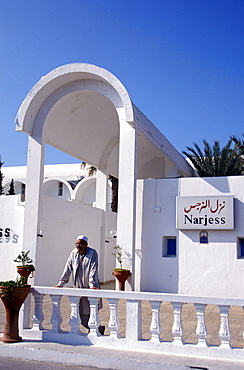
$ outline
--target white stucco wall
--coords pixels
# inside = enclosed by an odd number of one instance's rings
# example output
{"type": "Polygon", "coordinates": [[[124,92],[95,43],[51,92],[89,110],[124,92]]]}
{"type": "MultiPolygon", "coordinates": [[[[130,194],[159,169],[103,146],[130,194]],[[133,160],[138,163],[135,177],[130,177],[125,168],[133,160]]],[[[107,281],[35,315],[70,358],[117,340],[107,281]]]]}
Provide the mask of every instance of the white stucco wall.
{"type": "MultiPolygon", "coordinates": [[[[107,266],[111,265],[112,257],[110,252],[110,257],[105,260],[100,260],[104,253],[104,248],[112,250],[112,246],[108,245],[102,237],[102,225],[103,211],[96,208],[47,196],[43,196],[43,205],[42,232],[43,238],[38,238],[39,244],[36,261],[36,271],[35,284],[51,286],[58,282],[69,254],[75,246],[76,237],[80,234],[84,234],[88,236],[90,246],[96,249],[99,255],[99,273],[101,281],[112,280],[111,271],[107,271],[107,266]],[[106,274],[102,273],[103,269],[108,272],[106,274]],[[103,262],[105,262],[105,268],[102,267],[103,262]]],[[[115,214],[108,218],[108,227],[114,228],[116,224],[116,216],[115,214]]]]}
{"type": "MultiPolygon", "coordinates": [[[[80,164],[48,165],[44,168],[45,174],[50,176],[45,178],[42,190],[44,195],[41,202],[43,211],[42,220],[37,232],[44,237],[37,237],[37,246],[27,243],[23,247],[23,234],[25,202],[20,202],[20,196],[0,196],[1,215],[0,231],[10,227],[12,238],[6,238],[0,236],[0,246],[3,252],[0,262],[0,280],[15,279],[18,275],[16,271],[16,265],[13,261],[23,248],[31,251],[31,256],[35,262],[36,269],[35,278],[30,281],[31,284],[52,285],[56,284],[63,270],[65,261],[74,245],[76,236],[81,233],[88,234],[90,245],[99,252],[99,269],[101,283],[115,278],[110,274],[116,263],[112,254],[116,239],[105,243],[105,239],[108,239],[110,230],[117,230],[117,214],[110,211],[109,204],[105,207],[106,211],[96,207],[96,175],[87,178],[87,170],[81,169],[80,164]],[[85,176],[73,190],[67,180],[80,180],[81,176],[85,176]],[[63,196],[58,196],[58,182],[63,182],[63,196]],[[16,240],[16,235],[12,237],[15,232],[18,236],[18,244],[16,240]]],[[[4,167],[4,181],[8,182],[15,178],[15,191],[21,193],[21,185],[16,176],[25,176],[27,167],[4,167]]],[[[108,190],[108,202],[111,198],[111,188],[109,183],[108,190]]],[[[23,183],[26,183],[26,178],[22,178],[23,183]]]]}
{"type": "Polygon", "coordinates": [[[137,207],[141,207],[141,213],[138,208],[137,217],[137,230],[139,230],[139,235],[137,235],[136,254],[137,263],[141,265],[141,276],[139,282],[137,274],[136,290],[159,292],[165,292],[178,293],[178,258],[162,257],[162,253],[163,237],[168,236],[176,236],[177,232],[175,225],[175,198],[178,188],[177,180],[167,180],[155,179],[153,180],[139,180],[137,190],[138,202],[137,207]]]}
{"type": "Polygon", "coordinates": [[[183,292],[187,294],[197,294],[215,296],[243,297],[242,291],[244,282],[244,259],[237,259],[237,246],[239,237],[244,237],[244,177],[242,176],[233,177],[194,179],[180,179],[180,195],[209,195],[232,194],[234,197],[234,230],[212,230],[208,231],[209,237],[209,244],[199,244],[199,232],[187,230],[179,232],[179,242],[180,246],[179,255],[179,293],[183,292]]]}
{"type": "MultiPolygon", "coordinates": [[[[116,240],[112,240],[108,243],[105,243],[103,228],[105,228],[105,236],[109,236],[109,231],[116,228],[116,221],[117,215],[109,211],[104,216],[104,211],[93,207],[71,202],[58,198],[47,196],[43,196],[43,219],[40,234],[44,237],[38,237],[37,252],[30,250],[30,257],[34,259],[34,263],[36,268],[35,274],[35,278],[28,280],[30,284],[53,286],[57,283],[63,270],[64,266],[69,254],[73,248],[77,235],[84,233],[89,237],[89,245],[97,250],[99,257],[99,271],[101,283],[115,278],[110,274],[115,265],[115,260],[112,254],[116,240]]],[[[20,201],[20,196],[0,196],[0,203],[1,210],[0,221],[0,235],[3,233],[2,237],[0,236],[0,280],[15,280],[18,276],[16,269],[17,264],[13,261],[22,250],[23,244],[24,203],[20,201]],[[5,229],[9,229],[10,237],[4,237],[5,229]]]]}
{"type": "Polygon", "coordinates": [[[244,282],[244,259],[237,259],[237,244],[239,236],[244,238],[244,196],[243,192],[244,184],[244,176],[222,178],[193,178],[146,180],[138,182],[138,209],[142,209],[142,221],[138,224],[137,248],[141,250],[141,279],[137,283],[137,287],[144,291],[174,292],[204,296],[242,297],[242,289],[244,282]],[[230,194],[234,196],[234,218],[235,226],[234,230],[208,230],[209,244],[199,244],[199,230],[176,230],[176,196],[201,196],[220,195],[222,194],[230,194]],[[162,256],[163,240],[164,236],[177,236],[177,256],[173,258],[162,256]]]}
{"type": "MultiPolygon", "coordinates": [[[[238,238],[244,238],[244,197],[243,193],[244,183],[244,176],[224,178],[194,178],[138,180],[137,185],[137,222],[135,287],[137,290],[167,292],[205,296],[242,297],[242,287],[244,283],[244,259],[237,259],[237,246],[238,238]],[[199,244],[199,230],[176,230],[176,196],[219,196],[224,194],[230,194],[234,196],[234,230],[208,230],[209,244],[199,244]],[[177,237],[177,257],[163,257],[163,243],[165,237],[177,237]]],[[[76,236],[81,233],[87,234],[89,238],[89,244],[97,250],[99,255],[99,269],[101,282],[113,279],[111,272],[115,265],[115,261],[112,254],[116,239],[111,239],[109,234],[110,230],[116,230],[116,214],[86,205],[53,197],[43,196],[43,218],[40,232],[44,237],[39,237],[36,256],[31,249],[30,256],[35,259],[36,272],[35,284],[52,286],[57,283],[67,258],[74,245],[76,236]]],[[[13,279],[17,278],[16,265],[13,261],[22,249],[23,237],[24,203],[20,201],[20,196],[0,196],[1,215],[0,220],[0,232],[10,228],[10,237],[0,237],[0,280],[13,279]]],[[[32,285],[35,280],[29,280],[32,285]]]]}
{"type": "Polygon", "coordinates": [[[3,235],[0,239],[0,280],[15,280],[18,274],[16,268],[17,264],[12,261],[18,256],[18,255],[22,249],[23,235],[24,207],[20,201],[20,197],[17,195],[13,195],[11,196],[0,196],[0,207],[1,211],[0,216],[0,230],[3,235]],[[6,229],[10,229],[10,236],[6,238],[6,229]]]}

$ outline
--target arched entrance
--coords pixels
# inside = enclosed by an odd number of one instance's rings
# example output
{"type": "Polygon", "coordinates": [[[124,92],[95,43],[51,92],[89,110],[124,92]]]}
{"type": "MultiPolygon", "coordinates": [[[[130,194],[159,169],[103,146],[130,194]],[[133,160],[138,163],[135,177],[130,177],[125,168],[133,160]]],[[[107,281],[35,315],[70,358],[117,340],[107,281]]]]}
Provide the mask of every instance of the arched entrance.
{"type": "MultiPolygon", "coordinates": [[[[107,202],[107,178],[108,174],[119,178],[119,200],[117,226],[117,241],[131,257],[132,265],[132,277],[129,281],[130,289],[134,289],[135,263],[136,205],[136,179],[154,177],[181,176],[192,174],[192,169],[183,158],[168,141],[132,102],[127,91],[117,78],[107,71],[93,65],[81,63],[76,63],[60,67],[52,71],[40,80],[29,93],[21,105],[16,121],[16,130],[25,132],[29,135],[28,154],[27,187],[24,232],[24,249],[35,251],[35,257],[37,262],[39,257],[40,241],[37,236],[41,227],[42,213],[42,198],[43,170],[45,144],[48,144],[96,167],[100,170],[97,180],[96,206],[106,212],[107,202]]],[[[35,284],[41,283],[37,272],[35,284]]]]}

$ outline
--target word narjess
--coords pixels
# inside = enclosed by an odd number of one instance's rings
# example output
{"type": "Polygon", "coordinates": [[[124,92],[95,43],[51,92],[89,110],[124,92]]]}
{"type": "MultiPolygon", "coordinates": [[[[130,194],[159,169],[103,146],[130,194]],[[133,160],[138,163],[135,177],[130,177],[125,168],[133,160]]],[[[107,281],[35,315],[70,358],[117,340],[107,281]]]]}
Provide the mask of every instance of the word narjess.
{"type": "Polygon", "coordinates": [[[184,215],[184,224],[190,223],[191,224],[200,225],[205,226],[215,224],[225,224],[226,222],[226,221],[225,217],[210,217],[206,215],[203,217],[194,217],[191,215],[184,215]]]}

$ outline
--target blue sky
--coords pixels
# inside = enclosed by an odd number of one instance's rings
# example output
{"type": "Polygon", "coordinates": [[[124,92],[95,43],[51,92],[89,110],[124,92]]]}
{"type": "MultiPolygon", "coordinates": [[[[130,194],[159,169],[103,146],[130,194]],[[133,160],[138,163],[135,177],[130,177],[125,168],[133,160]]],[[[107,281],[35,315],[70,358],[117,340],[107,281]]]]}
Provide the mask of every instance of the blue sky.
{"type": "MultiPolygon", "coordinates": [[[[241,136],[244,131],[244,0],[239,0],[0,0],[0,154],[5,166],[26,165],[27,149],[27,134],[15,132],[14,120],[20,105],[28,92],[41,77],[55,68],[67,63],[82,62],[94,64],[110,71],[123,83],[135,104],[160,130],[180,152],[195,142],[201,144],[203,138],[211,143],[215,140],[220,140],[221,146],[225,145],[230,135],[241,136]]],[[[59,151],[48,148],[45,163],[72,163],[76,160],[59,151]]]]}

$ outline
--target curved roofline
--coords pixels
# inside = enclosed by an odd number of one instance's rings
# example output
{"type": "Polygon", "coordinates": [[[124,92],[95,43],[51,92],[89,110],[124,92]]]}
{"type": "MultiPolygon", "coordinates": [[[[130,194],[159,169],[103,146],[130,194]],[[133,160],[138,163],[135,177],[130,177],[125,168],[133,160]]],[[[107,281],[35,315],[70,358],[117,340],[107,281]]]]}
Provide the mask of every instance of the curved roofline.
{"type": "Polygon", "coordinates": [[[62,182],[64,184],[69,188],[72,190],[73,190],[71,186],[67,180],[61,177],[55,176],[57,177],[50,177],[46,178],[43,180],[43,184],[45,184],[52,181],[58,182],[62,182]]]}
{"type": "Polygon", "coordinates": [[[73,191],[74,199],[76,199],[76,196],[80,189],[80,188],[84,187],[84,186],[88,182],[93,182],[95,181],[96,183],[96,176],[92,176],[90,177],[86,177],[79,182],[73,191]]]}
{"type": "MultiPolygon", "coordinates": [[[[73,63],[61,66],[53,70],[39,80],[29,92],[22,103],[17,114],[15,121],[17,131],[23,131],[29,134],[31,134],[36,116],[39,110],[45,101],[53,92],[69,83],[79,80],[95,80],[109,84],[115,91],[119,97],[126,114],[126,122],[133,122],[134,118],[133,105],[127,91],[123,85],[113,74],[106,70],[95,65],[84,63],[73,63]],[[27,120],[27,114],[28,112],[28,118],[27,120]]],[[[114,105],[117,103],[111,101],[114,105]]]]}
{"type": "MultiPolygon", "coordinates": [[[[14,179],[13,177],[14,183],[14,184],[18,183],[27,185],[27,183],[26,179],[21,179],[21,180],[17,178],[18,179],[14,179]]],[[[9,184],[11,183],[12,179],[8,178],[8,179],[3,180],[3,187],[4,187],[9,184]]]]}

